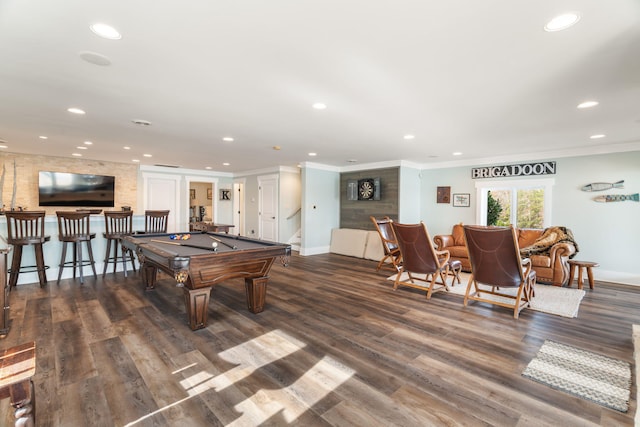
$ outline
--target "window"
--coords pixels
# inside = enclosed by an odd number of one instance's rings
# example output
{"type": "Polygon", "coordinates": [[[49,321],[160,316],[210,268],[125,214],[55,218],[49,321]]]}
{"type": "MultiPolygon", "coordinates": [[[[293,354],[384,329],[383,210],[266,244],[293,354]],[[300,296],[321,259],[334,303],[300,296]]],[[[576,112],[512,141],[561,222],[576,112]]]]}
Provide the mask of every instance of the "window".
{"type": "Polygon", "coordinates": [[[477,199],[480,203],[477,204],[476,220],[478,224],[506,226],[512,224],[518,228],[547,228],[551,223],[551,198],[554,179],[544,179],[538,180],[524,179],[516,181],[485,181],[476,183],[477,199]]]}

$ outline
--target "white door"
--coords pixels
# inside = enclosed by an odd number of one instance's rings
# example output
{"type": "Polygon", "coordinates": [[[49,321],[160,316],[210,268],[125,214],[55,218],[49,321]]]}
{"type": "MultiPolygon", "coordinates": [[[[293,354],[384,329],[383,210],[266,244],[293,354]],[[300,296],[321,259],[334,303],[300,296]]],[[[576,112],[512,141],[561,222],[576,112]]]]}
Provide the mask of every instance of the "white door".
{"type": "Polygon", "coordinates": [[[149,176],[145,178],[145,210],[171,210],[167,222],[167,226],[168,232],[173,232],[177,231],[176,223],[178,215],[178,182],[174,179],[169,179],[149,176]]]}
{"type": "Polygon", "coordinates": [[[258,178],[259,190],[259,239],[276,242],[278,239],[278,198],[277,189],[278,179],[277,175],[271,175],[258,178]]]}

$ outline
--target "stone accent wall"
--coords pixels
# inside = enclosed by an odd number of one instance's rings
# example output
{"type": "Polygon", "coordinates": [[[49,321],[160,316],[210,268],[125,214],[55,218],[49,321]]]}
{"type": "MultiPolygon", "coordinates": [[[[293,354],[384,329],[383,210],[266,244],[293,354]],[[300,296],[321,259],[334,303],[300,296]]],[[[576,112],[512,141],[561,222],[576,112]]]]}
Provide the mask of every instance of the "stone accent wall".
{"type": "Polygon", "coordinates": [[[115,206],[111,208],[102,208],[108,210],[120,210],[122,206],[130,206],[135,209],[137,205],[137,183],[138,169],[137,165],[70,158],[26,155],[15,153],[0,153],[0,175],[1,177],[3,164],[5,169],[4,182],[0,191],[1,203],[7,211],[11,208],[14,180],[14,159],[16,167],[16,189],[15,208],[21,207],[27,210],[45,210],[48,215],[54,215],[56,210],[62,210],[77,209],[74,207],[46,207],[40,208],[38,204],[38,171],[50,171],[115,176],[115,206]]]}

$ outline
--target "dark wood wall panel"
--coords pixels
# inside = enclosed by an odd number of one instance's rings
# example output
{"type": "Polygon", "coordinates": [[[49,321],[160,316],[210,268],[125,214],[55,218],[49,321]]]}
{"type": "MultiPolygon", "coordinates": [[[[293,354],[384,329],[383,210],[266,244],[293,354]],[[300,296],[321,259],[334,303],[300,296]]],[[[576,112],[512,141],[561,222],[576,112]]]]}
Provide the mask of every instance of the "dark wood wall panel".
{"type": "Polygon", "coordinates": [[[370,216],[379,217],[388,216],[397,221],[398,212],[399,168],[395,168],[380,169],[343,173],[341,174],[340,183],[340,228],[348,228],[374,230],[375,228],[369,218],[370,216]],[[375,178],[380,177],[381,193],[380,200],[376,201],[372,200],[347,200],[347,181],[368,178],[375,178]]]}

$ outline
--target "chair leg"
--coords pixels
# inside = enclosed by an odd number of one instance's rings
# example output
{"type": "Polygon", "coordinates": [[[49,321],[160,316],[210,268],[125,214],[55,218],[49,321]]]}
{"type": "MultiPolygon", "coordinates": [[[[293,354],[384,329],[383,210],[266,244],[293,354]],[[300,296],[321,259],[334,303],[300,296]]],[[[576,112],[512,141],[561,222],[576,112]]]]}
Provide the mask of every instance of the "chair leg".
{"type": "Polygon", "coordinates": [[[75,268],[76,264],[78,266],[80,282],[82,284],[84,283],[83,270],[83,264],[82,249],[81,242],[74,242],[74,246],[75,252],[77,255],[77,257],[74,253],[74,279],[75,277],[75,268]]]}
{"type": "Polygon", "coordinates": [[[95,261],[93,255],[91,242],[89,239],[87,242],[86,240],[88,252],[90,264],[93,272],[94,278],[98,278],[97,277],[95,266],[95,261]]]}
{"type": "MultiPolygon", "coordinates": [[[[116,252],[119,247],[120,250],[122,261],[124,276],[127,277],[126,258],[126,250],[122,244],[120,240],[118,240],[116,244],[116,252]]],[[[118,263],[114,262],[114,274],[115,272],[115,267],[118,263]]],[[[116,260],[117,262],[117,258],[116,256],[116,260]]]]}
{"type": "Polygon", "coordinates": [[[11,269],[9,285],[10,289],[16,287],[21,264],[22,252],[23,247],[20,245],[13,245],[13,253],[11,269]]]}
{"type": "Polygon", "coordinates": [[[46,269],[44,261],[43,250],[43,244],[37,244],[34,246],[36,259],[36,263],[40,284],[41,287],[44,287],[47,281],[46,274],[46,269]]]}
{"type": "Polygon", "coordinates": [[[111,243],[112,239],[106,239],[107,241],[104,263],[102,276],[105,277],[108,266],[111,249],[111,243]]]}
{"type": "Polygon", "coordinates": [[[57,282],[58,283],[60,282],[64,266],[66,259],[66,254],[67,246],[68,242],[64,241],[62,243],[62,251],[61,258],[59,266],[57,282]]]}

